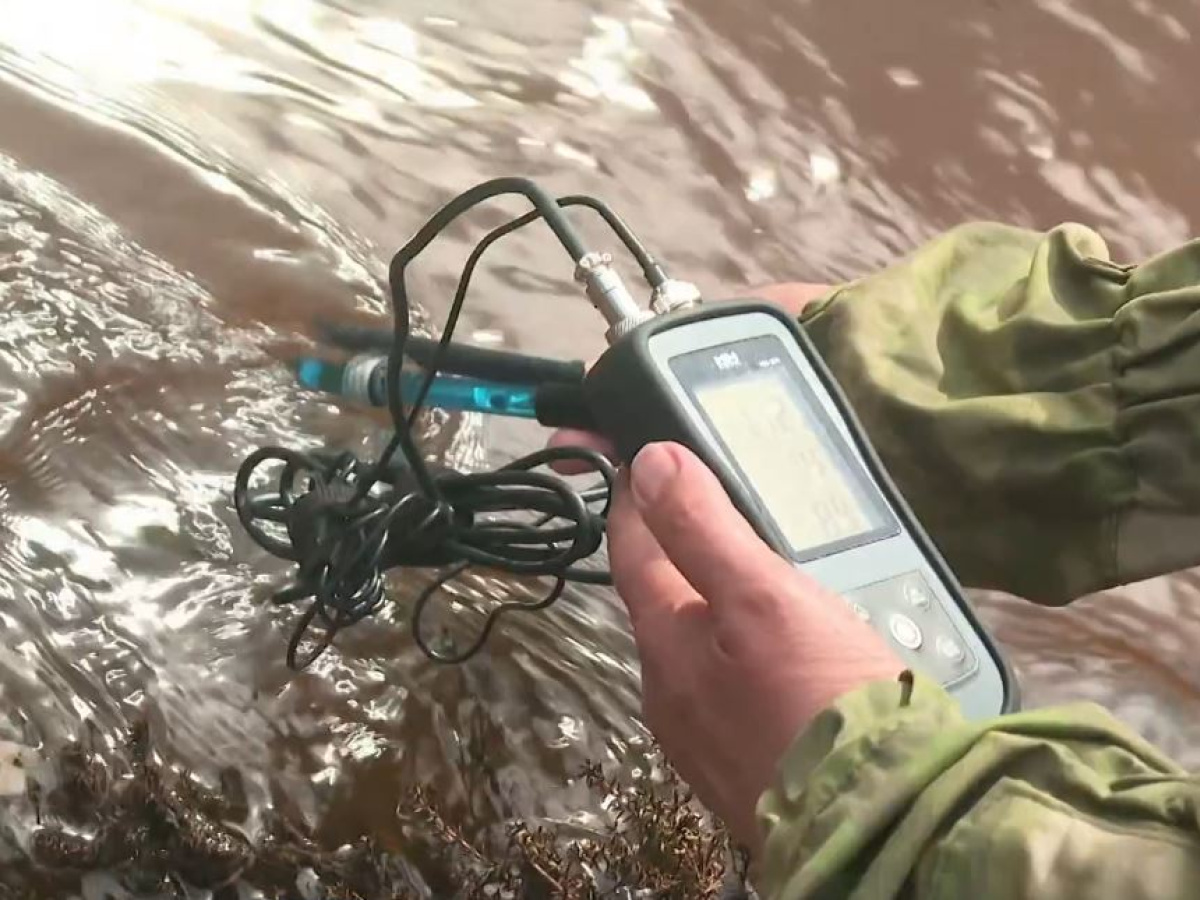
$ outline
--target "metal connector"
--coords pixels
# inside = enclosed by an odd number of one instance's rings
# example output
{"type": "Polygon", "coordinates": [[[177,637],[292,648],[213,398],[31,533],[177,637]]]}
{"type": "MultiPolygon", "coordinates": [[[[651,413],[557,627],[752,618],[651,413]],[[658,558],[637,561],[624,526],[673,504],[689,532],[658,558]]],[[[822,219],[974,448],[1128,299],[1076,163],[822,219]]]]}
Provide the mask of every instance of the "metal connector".
{"type": "Polygon", "coordinates": [[[372,376],[381,359],[387,359],[377,354],[362,354],[351,358],[345,365],[342,377],[341,393],[345,396],[360,402],[370,403],[372,399],[371,384],[372,376]]]}
{"type": "Polygon", "coordinates": [[[669,279],[653,289],[650,302],[650,309],[656,315],[663,315],[679,309],[690,308],[701,301],[701,294],[698,288],[690,283],[673,279],[669,279]]]}
{"type": "Polygon", "coordinates": [[[593,252],[587,254],[579,260],[575,272],[575,279],[584,285],[589,299],[610,325],[606,337],[610,345],[652,315],[640,308],[612,265],[612,258],[609,254],[593,252]]]}

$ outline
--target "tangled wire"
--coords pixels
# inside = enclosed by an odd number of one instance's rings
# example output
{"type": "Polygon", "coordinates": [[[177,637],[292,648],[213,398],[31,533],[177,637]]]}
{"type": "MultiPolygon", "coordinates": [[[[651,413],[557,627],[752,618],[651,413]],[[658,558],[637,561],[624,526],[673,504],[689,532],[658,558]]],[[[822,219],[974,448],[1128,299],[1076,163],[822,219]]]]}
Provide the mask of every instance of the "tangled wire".
{"type": "Polygon", "coordinates": [[[393,434],[379,459],[369,464],[348,453],[306,453],[281,447],[265,447],[248,456],[237,474],[234,499],[239,518],[251,537],[271,554],[297,565],[294,583],[274,596],[277,604],[310,600],[288,643],[287,662],[295,670],[309,666],[329,646],[338,631],[375,613],[385,601],[384,571],[399,568],[444,568],[442,574],[421,592],[411,611],[414,640],[429,657],[441,663],[460,663],[480,651],[499,617],[509,612],[542,610],[556,601],[569,581],[611,584],[608,572],[577,566],[602,547],[615,469],[603,455],[582,447],[548,449],[522,457],[494,471],[470,474],[428,465],[413,441],[413,427],[451,341],[475,266],[486,249],[500,237],[537,220],[545,220],[576,263],[587,253],[561,208],[581,204],[599,212],[635,256],[652,285],[667,277],[619,218],[600,202],[583,196],[554,199],[526,179],[503,178],[484,184],[453,199],[393,258],[389,271],[394,334],[388,357],[387,394],[393,434]],[[531,199],[535,210],[489,233],[469,256],[436,353],[421,362],[426,374],[414,403],[406,409],[398,387],[410,331],[410,312],[404,275],[407,266],[452,220],[487,198],[513,192],[531,199]],[[524,576],[548,576],[554,580],[546,595],[533,602],[510,600],[492,607],[472,644],[459,654],[435,650],[425,635],[422,618],[432,597],[472,565],[524,576]],[[601,476],[599,484],[580,492],[555,473],[534,470],[565,460],[601,476]],[[273,464],[277,467],[272,488],[251,491],[251,483],[273,464]],[[301,648],[314,624],[322,630],[306,651],[301,648]]]}

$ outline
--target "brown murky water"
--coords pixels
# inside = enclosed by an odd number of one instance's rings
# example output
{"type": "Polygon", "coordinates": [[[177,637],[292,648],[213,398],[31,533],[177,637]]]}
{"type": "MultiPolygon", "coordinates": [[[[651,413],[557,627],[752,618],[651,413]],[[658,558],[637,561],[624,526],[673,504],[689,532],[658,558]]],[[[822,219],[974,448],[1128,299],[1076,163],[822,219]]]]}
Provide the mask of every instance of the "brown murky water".
{"type": "MultiPolygon", "coordinates": [[[[234,468],[261,443],[366,447],[379,423],[297,391],[282,360],[308,337],[313,316],[381,314],[381,278],[389,255],[449,195],[495,174],[531,174],[558,192],[587,191],[608,199],[669,263],[715,296],[773,280],[840,280],[870,271],[948,225],[981,217],[1044,228],[1071,218],[1098,227],[1129,261],[1191,237],[1200,203],[1196,0],[1075,0],[878,2],[597,0],[589,4],[307,0],[22,0],[4,5],[0,65],[0,739],[54,743],[91,715],[111,734],[137,706],[148,705],[171,732],[170,754],[208,776],[218,758],[250,772],[257,797],[287,796],[335,838],[393,831],[396,788],[421,779],[476,809],[585,822],[586,798],[564,779],[585,757],[623,756],[638,743],[636,666],[622,611],[605,591],[576,591],[543,618],[507,622],[485,657],[457,670],[434,669],[413,647],[395,610],[357,628],[308,675],[290,678],[282,658],[290,612],[261,604],[281,572],[245,539],[229,505],[234,468]],[[468,745],[485,750],[496,777],[481,780],[458,766],[468,745]]],[[[1183,762],[1200,767],[1200,579],[1188,574],[1047,611],[1001,597],[979,599],[1013,657],[1030,703],[1098,699],[1183,762]]],[[[570,285],[567,261],[543,233],[516,235],[481,273],[462,335],[552,355],[587,356],[602,347],[600,323],[570,285]]],[[[459,463],[495,463],[544,439],[535,427],[469,419],[445,423],[440,440],[459,463]]],[[[475,231],[445,237],[419,266],[417,302],[436,323],[475,231]]]]}

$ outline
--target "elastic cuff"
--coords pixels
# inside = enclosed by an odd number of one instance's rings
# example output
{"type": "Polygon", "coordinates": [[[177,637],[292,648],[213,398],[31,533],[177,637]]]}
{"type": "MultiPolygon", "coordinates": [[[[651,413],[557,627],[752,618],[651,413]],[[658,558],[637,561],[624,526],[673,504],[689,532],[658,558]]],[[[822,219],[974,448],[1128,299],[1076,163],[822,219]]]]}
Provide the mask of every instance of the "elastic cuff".
{"type": "Polygon", "coordinates": [[[843,865],[854,852],[852,835],[845,835],[844,826],[859,817],[860,808],[885,800],[890,780],[935,736],[961,730],[964,720],[955,701],[933,679],[908,671],[896,681],[874,682],[846,695],[820,714],[787,751],[779,766],[775,784],[760,798],[756,813],[765,838],[761,872],[766,895],[778,898],[792,895],[784,892],[805,868],[804,880],[821,877],[814,870],[843,865]],[[836,815],[823,814],[839,799],[836,815]]]}

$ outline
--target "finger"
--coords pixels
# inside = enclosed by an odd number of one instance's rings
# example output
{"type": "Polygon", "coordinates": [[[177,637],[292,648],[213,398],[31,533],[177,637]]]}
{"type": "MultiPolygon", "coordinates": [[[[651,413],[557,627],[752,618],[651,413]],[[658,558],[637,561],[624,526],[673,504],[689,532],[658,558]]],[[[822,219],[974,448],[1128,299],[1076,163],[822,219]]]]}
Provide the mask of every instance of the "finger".
{"type": "Polygon", "coordinates": [[[640,647],[645,643],[649,647],[657,640],[670,640],[675,629],[685,627],[682,622],[706,611],[706,604],[668,558],[646,524],[630,492],[627,479],[621,478],[608,520],[609,555],[614,584],[629,613],[640,647]]]}
{"type": "Polygon", "coordinates": [[[790,564],[773,551],[758,535],[732,503],[716,476],[692,453],[676,443],[648,444],[636,457],[631,468],[631,484],[635,502],[644,523],[675,568],[720,615],[722,606],[751,596],[771,594],[752,590],[755,586],[789,584],[797,576],[790,564]]]}
{"type": "MultiPolygon", "coordinates": [[[[600,435],[590,432],[572,429],[559,429],[552,434],[547,445],[552,448],[580,447],[598,452],[616,462],[616,452],[612,442],[600,435]]],[[[584,460],[559,460],[551,464],[551,468],[561,474],[568,475],[584,474],[594,470],[584,460]]]]}

